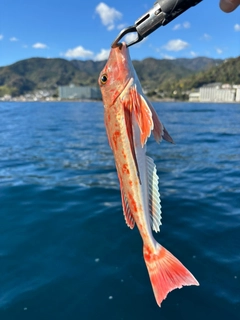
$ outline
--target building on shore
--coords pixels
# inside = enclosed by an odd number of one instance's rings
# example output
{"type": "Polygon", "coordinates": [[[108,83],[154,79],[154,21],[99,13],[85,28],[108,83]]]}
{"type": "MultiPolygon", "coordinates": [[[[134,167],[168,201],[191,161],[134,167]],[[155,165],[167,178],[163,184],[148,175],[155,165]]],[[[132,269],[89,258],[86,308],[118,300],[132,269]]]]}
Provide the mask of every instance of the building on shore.
{"type": "Polygon", "coordinates": [[[194,102],[240,102],[240,85],[234,85],[217,83],[213,83],[204,86],[199,89],[199,91],[189,93],[189,101],[194,102]]]}
{"type": "Polygon", "coordinates": [[[100,100],[101,98],[101,93],[99,89],[100,88],[95,87],[85,86],[79,86],[72,85],[68,86],[60,86],[58,87],[59,99],[62,100],[76,100],[80,99],[87,100],[100,100]]]}
{"type": "Polygon", "coordinates": [[[236,102],[240,102],[240,85],[233,85],[233,88],[236,89],[236,102]]]}
{"type": "Polygon", "coordinates": [[[192,102],[200,102],[200,92],[198,91],[194,91],[196,92],[191,92],[189,95],[189,101],[192,102]]]}

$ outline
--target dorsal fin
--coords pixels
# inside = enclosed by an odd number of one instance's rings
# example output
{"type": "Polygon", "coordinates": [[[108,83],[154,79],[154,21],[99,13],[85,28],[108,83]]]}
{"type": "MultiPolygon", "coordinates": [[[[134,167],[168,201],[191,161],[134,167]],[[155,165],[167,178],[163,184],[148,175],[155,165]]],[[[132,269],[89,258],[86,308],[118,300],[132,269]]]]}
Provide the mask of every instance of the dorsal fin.
{"type": "Polygon", "coordinates": [[[148,182],[149,202],[149,208],[151,224],[152,228],[155,232],[159,232],[160,230],[159,226],[162,224],[161,221],[161,205],[160,196],[158,188],[158,181],[159,179],[157,175],[156,165],[154,164],[153,159],[147,156],[147,160],[148,178],[148,182]]]}
{"type": "Polygon", "coordinates": [[[127,226],[131,228],[129,229],[133,229],[135,225],[135,221],[132,214],[129,206],[128,201],[122,188],[121,189],[122,203],[124,216],[127,226]]]}

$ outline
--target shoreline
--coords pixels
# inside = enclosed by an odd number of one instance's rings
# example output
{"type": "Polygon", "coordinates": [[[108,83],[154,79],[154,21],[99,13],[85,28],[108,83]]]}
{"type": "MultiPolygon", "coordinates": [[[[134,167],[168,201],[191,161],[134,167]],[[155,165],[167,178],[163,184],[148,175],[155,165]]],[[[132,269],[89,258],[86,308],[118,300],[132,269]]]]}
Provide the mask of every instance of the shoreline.
{"type": "MultiPolygon", "coordinates": [[[[9,102],[13,103],[17,102],[28,103],[39,103],[37,102],[46,103],[53,103],[51,102],[58,103],[64,103],[68,102],[77,103],[89,103],[93,102],[97,103],[98,102],[102,102],[102,100],[84,100],[86,99],[80,100],[60,100],[56,99],[46,100],[42,99],[36,100],[24,100],[20,99],[2,100],[0,98],[0,104],[5,102],[9,102]]],[[[147,99],[150,101],[154,103],[187,103],[200,104],[198,103],[204,104],[208,103],[227,104],[239,104],[240,106],[240,102],[236,101],[194,101],[184,100],[164,99],[155,100],[147,99]]]]}

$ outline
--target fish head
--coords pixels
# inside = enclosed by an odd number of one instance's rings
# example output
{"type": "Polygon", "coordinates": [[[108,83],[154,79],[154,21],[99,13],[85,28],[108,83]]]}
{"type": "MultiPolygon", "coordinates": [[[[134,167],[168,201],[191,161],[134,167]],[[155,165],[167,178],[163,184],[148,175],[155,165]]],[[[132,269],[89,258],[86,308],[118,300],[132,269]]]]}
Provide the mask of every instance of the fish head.
{"type": "Polygon", "coordinates": [[[108,60],[105,66],[101,72],[98,81],[102,95],[104,106],[106,108],[111,107],[127,85],[129,83],[130,79],[134,77],[134,70],[126,43],[123,42],[116,47],[112,48],[110,52],[108,60]]]}

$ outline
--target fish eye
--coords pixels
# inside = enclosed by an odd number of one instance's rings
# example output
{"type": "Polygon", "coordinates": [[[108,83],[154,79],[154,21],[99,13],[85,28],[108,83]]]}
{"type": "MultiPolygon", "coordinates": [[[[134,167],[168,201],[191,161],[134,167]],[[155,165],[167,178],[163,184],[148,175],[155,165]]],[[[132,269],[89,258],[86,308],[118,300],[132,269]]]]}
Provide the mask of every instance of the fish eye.
{"type": "Polygon", "coordinates": [[[100,80],[102,84],[106,84],[106,83],[108,79],[107,74],[104,74],[102,75],[100,80]]]}

